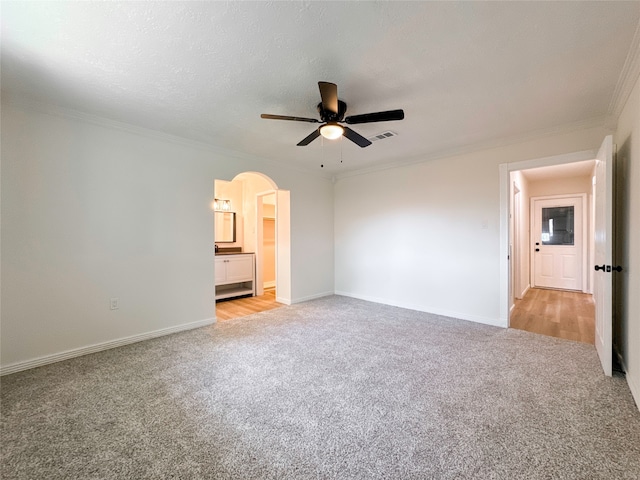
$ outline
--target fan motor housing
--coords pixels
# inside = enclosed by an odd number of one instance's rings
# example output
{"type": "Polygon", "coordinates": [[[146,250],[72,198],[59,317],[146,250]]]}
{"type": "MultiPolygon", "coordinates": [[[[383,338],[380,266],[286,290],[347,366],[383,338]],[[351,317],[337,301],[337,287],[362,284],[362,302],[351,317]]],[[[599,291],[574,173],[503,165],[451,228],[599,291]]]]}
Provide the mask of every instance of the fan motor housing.
{"type": "Polygon", "coordinates": [[[317,105],[317,109],[319,113],[320,117],[323,122],[339,122],[343,120],[345,114],[347,109],[347,105],[344,101],[338,100],[338,113],[330,111],[324,109],[321,102],[317,105]]]}

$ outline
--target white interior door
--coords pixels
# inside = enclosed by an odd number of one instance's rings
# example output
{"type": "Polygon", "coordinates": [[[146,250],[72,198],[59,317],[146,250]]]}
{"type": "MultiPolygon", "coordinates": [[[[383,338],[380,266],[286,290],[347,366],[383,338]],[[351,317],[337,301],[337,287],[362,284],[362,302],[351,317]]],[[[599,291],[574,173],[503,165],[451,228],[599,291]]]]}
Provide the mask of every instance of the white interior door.
{"type": "Polygon", "coordinates": [[[532,249],[533,261],[533,286],[538,287],[572,290],[583,290],[583,204],[584,200],[582,196],[556,198],[532,199],[533,207],[532,249]]]}
{"type": "Polygon", "coordinates": [[[598,153],[596,165],[595,198],[595,216],[594,235],[595,251],[594,255],[596,271],[594,275],[594,296],[596,319],[595,344],[605,375],[612,376],[612,280],[611,267],[612,263],[613,227],[612,223],[613,207],[613,177],[612,173],[613,165],[613,149],[612,136],[606,136],[598,153]]]}

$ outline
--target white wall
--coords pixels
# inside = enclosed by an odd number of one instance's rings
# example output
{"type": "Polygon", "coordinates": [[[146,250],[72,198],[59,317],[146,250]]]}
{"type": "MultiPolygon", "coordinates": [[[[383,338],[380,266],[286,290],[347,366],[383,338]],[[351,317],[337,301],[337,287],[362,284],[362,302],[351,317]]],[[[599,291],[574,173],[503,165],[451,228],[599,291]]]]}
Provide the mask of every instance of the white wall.
{"type": "Polygon", "coordinates": [[[215,198],[223,200],[229,200],[231,206],[230,211],[236,213],[236,242],[222,242],[219,246],[224,248],[235,247],[243,248],[244,242],[243,185],[241,181],[225,181],[216,179],[214,182],[214,188],[215,198]]]}
{"type": "Polygon", "coordinates": [[[242,206],[244,229],[245,233],[244,242],[244,251],[253,252],[257,251],[256,239],[257,211],[257,194],[274,189],[266,179],[258,175],[250,173],[243,173],[231,182],[242,184],[242,192],[243,202],[242,206]]]}
{"type": "Polygon", "coordinates": [[[263,288],[275,287],[276,275],[275,269],[276,261],[276,223],[274,218],[263,218],[263,256],[262,260],[263,276],[263,288]]]}
{"type": "Polygon", "coordinates": [[[635,399],[637,405],[640,406],[640,236],[640,79],[638,79],[618,121],[615,139],[618,151],[616,165],[618,171],[616,185],[617,193],[617,207],[616,230],[618,235],[616,264],[624,266],[624,271],[616,275],[617,285],[622,294],[622,301],[617,312],[618,320],[614,334],[614,339],[621,354],[626,372],[626,377],[635,399]]]}
{"type": "Polygon", "coordinates": [[[529,181],[529,197],[559,195],[578,193],[582,194],[591,195],[592,185],[592,177],[589,175],[583,176],[557,178],[541,181],[529,181]]]}
{"type": "Polygon", "coordinates": [[[338,180],[335,187],[336,292],[383,303],[448,315],[486,323],[507,326],[500,316],[500,240],[499,235],[500,205],[499,164],[545,157],[598,148],[607,131],[602,128],[592,128],[453,157],[430,160],[403,167],[344,177],[338,180]]]}
{"type": "Polygon", "coordinates": [[[230,180],[242,171],[262,171],[284,189],[291,190],[291,239],[292,301],[296,301],[333,292],[333,186],[331,180],[258,159],[230,156],[208,147],[133,128],[63,116],[45,114],[9,105],[2,105],[2,206],[1,363],[3,368],[44,357],[107,342],[214,318],[213,243],[213,217],[211,206],[215,179],[230,180]],[[109,310],[109,298],[119,297],[120,310],[109,310]]]}

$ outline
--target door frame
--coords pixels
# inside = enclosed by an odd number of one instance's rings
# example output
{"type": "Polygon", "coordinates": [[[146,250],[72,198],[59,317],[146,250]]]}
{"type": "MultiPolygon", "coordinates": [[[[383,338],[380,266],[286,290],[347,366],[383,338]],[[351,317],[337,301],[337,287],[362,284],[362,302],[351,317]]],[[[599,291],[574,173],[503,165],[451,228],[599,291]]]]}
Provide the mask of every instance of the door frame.
{"type": "Polygon", "coordinates": [[[533,168],[558,165],[596,159],[597,151],[593,150],[586,150],[577,152],[509,163],[499,164],[499,181],[500,197],[499,201],[500,209],[499,215],[500,223],[500,233],[499,250],[500,254],[499,277],[499,320],[498,324],[505,327],[509,327],[510,294],[509,288],[511,269],[509,254],[509,246],[512,241],[510,231],[510,199],[511,195],[510,188],[511,184],[510,177],[511,172],[533,168]]]}
{"type": "MultiPolygon", "coordinates": [[[[257,193],[256,198],[257,211],[256,220],[256,286],[257,284],[256,295],[260,296],[264,294],[263,262],[264,247],[263,242],[264,233],[263,230],[263,212],[264,198],[271,195],[276,196],[276,189],[266,191],[257,193]]],[[[276,266],[277,264],[277,234],[276,236],[276,266]]],[[[276,224],[278,219],[276,208],[275,216],[276,224]]],[[[277,272],[276,274],[276,293],[277,291],[277,272]]]]}
{"type": "Polygon", "coordinates": [[[530,227],[529,231],[530,257],[530,285],[535,288],[535,247],[534,242],[535,220],[535,202],[541,200],[555,200],[579,198],[581,203],[581,222],[582,238],[580,255],[581,259],[581,272],[580,291],[583,293],[589,293],[587,290],[587,272],[589,271],[587,262],[588,258],[587,252],[588,240],[587,208],[587,193],[578,193],[576,194],[565,194],[530,197],[530,227]]]}
{"type": "MultiPolygon", "coordinates": [[[[265,174],[255,171],[244,171],[237,174],[229,181],[222,178],[214,178],[213,183],[214,200],[216,196],[216,181],[232,182],[246,175],[258,176],[267,181],[271,188],[259,194],[275,193],[276,201],[276,301],[286,305],[292,305],[291,252],[291,220],[290,191],[281,189],[277,185],[270,177],[265,174]]],[[[259,226],[256,226],[252,233],[243,230],[243,239],[250,237],[254,243],[251,247],[254,251],[260,248],[257,244],[258,230],[259,226]]],[[[255,209],[251,214],[258,216],[258,208],[262,209],[262,197],[251,198],[256,202],[255,209]],[[258,207],[258,198],[260,202],[258,207]]],[[[213,227],[212,231],[213,235],[212,240],[215,240],[215,224],[212,219],[213,227]]],[[[255,223],[249,222],[252,229],[255,223]]],[[[210,204],[213,210],[213,198],[210,204]]],[[[214,278],[215,276],[215,261],[214,263],[214,278]]],[[[260,266],[258,262],[256,269],[260,266]]],[[[245,211],[245,205],[242,210],[245,211]]]]}
{"type": "Polygon", "coordinates": [[[256,264],[256,275],[257,295],[262,295],[264,291],[262,266],[263,252],[263,201],[265,196],[275,194],[275,199],[276,253],[275,251],[276,301],[286,305],[292,305],[291,290],[291,263],[290,254],[291,250],[290,231],[290,191],[276,188],[257,193],[255,197],[256,203],[255,234],[256,264]]]}
{"type": "Polygon", "coordinates": [[[515,306],[515,300],[521,298],[522,294],[521,280],[520,276],[521,262],[520,255],[521,257],[520,234],[520,212],[522,192],[520,187],[517,182],[512,181],[512,199],[510,221],[510,229],[511,233],[509,258],[512,266],[510,270],[510,298],[509,303],[512,310],[515,306]]]}

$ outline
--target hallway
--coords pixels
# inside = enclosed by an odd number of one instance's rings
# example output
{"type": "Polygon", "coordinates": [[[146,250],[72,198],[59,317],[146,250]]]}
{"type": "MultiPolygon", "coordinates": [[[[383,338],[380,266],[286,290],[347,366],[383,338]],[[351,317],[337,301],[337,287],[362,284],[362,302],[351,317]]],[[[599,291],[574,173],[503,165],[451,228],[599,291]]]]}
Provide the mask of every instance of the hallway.
{"type": "Polygon", "coordinates": [[[595,338],[595,306],[592,295],[579,292],[533,288],[528,290],[523,299],[515,299],[515,305],[510,317],[510,327],[531,332],[585,343],[594,344],[595,338]]]}

